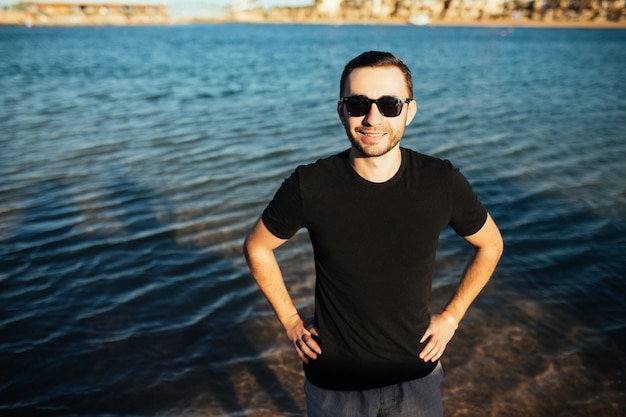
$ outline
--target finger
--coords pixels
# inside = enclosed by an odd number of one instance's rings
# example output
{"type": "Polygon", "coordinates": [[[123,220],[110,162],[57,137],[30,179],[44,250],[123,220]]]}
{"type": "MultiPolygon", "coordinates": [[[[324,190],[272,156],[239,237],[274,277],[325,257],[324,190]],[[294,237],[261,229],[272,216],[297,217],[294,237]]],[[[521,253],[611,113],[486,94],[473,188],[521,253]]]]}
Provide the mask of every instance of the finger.
{"type": "Polygon", "coordinates": [[[445,347],[441,348],[439,348],[435,351],[433,355],[430,359],[433,363],[434,362],[440,359],[442,356],[445,350],[445,347]]]}
{"type": "Polygon", "coordinates": [[[296,346],[299,350],[301,352],[308,358],[317,359],[317,352],[315,352],[309,344],[310,343],[317,345],[313,339],[310,336],[305,334],[301,338],[296,340],[296,346]]]}
{"type": "Polygon", "coordinates": [[[294,342],[294,346],[297,354],[300,359],[303,363],[308,364],[308,359],[301,349],[301,346],[302,342],[300,339],[296,339],[294,342]]]}
{"type": "MultiPolygon", "coordinates": [[[[315,339],[309,335],[306,334],[302,336],[302,338],[303,342],[312,350],[318,355],[322,354],[322,352],[321,348],[315,339]]],[[[312,329],[311,334],[318,336],[317,331],[316,329],[312,329]]]]}
{"type": "Polygon", "coordinates": [[[432,340],[431,339],[422,350],[419,356],[422,359],[426,362],[432,359],[432,358],[437,352],[437,344],[432,340]]]}
{"type": "Polygon", "coordinates": [[[432,334],[432,331],[430,327],[429,327],[424,334],[421,340],[420,339],[420,344],[425,342],[432,334]]]}
{"type": "Polygon", "coordinates": [[[435,348],[432,349],[426,352],[422,358],[424,361],[425,362],[431,361],[434,358],[437,353],[437,349],[435,348]]]}
{"type": "Polygon", "coordinates": [[[426,362],[430,361],[434,362],[442,357],[446,347],[447,346],[439,344],[435,344],[431,346],[427,346],[419,356],[426,362]]]}

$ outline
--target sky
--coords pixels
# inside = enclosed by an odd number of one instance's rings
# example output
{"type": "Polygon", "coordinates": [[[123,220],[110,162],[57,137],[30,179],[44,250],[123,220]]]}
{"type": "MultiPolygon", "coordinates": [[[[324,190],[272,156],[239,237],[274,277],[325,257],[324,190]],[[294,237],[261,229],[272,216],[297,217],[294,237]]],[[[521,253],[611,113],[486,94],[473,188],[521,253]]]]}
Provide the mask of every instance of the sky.
{"type": "MultiPolygon", "coordinates": [[[[106,2],[113,3],[147,3],[166,4],[169,8],[171,16],[176,17],[185,16],[200,17],[214,15],[222,10],[228,5],[243,0],[125,0],[59,0],[62,1],[88,3],[102,3],[106,2]]],[[[293,6],[312,5],[315,0],[256,0],[256,4],[266,9],[276,6],[293,6]]],[[[19,2],[21,0],[0,0],[0,7],[11,5],[19,2]]],[[[56,0],[40,0],[44,2],[48,1],[52,2],[56,0]]],[[[23,0],[26,1],[35,1],[33,0],[23,0]]]]}

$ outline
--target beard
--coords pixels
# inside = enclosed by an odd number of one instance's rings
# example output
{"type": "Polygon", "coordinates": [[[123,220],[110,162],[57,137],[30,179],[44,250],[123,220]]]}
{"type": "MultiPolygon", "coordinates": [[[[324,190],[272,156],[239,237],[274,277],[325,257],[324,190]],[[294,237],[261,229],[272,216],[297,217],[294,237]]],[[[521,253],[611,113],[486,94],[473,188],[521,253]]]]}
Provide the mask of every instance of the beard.
{"type": "Polygon", "coordinates": [[[370,158],[383,156],[392,150],[399,144],[405,130],[399,131],[377,130],[375,133],[383,133],[386,140],[373,144],[369,144],[365,143],[359,139],[359,135],[369,130],[362,127],[358,127],[353,131],[347,126],[345,126],[346,133],[353,147],[363,155],[361,156],[370,158]]]}

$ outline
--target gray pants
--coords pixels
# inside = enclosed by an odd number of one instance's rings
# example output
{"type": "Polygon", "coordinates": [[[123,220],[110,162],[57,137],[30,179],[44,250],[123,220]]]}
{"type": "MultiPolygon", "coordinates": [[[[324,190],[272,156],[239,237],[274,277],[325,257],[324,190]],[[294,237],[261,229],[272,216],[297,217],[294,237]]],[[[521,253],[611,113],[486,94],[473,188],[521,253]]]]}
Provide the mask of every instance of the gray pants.
{"type": "Polygon", "coordinates": [[[429,376],[399,384],[376,389],[360,391],[337,391],[325,390],[317,387],[305,380],[305,391],[308,417],[443,417],[443,408],[441,394],[441,385],[444,375],[442,366],[440,362],[429,376]]]}

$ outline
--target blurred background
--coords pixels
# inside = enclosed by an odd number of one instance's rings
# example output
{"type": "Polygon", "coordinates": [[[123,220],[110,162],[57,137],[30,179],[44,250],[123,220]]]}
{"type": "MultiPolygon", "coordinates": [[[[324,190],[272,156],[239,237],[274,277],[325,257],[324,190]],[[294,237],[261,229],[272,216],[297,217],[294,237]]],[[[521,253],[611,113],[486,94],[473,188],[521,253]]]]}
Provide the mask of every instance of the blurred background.
{"type": "MultiPolygon", "coordinates": [[[[402,146],[452,161],[466,175],[503,232],[506,249],[496,273],[466,317],[443,358],[445,416],[616,416],[625,414],[626,376],[625,332],[626,164],[626,30],[386,25],[222,24],[103,27],[0,27],[0,414],[11,416],[303,416],[302,369],[271,310],[248,273],[241,251],[243,238],[285,177],[297,166],[341,151],[350,146],[336,114],[339,77],[346,62],[365,50],[389,50],[412,68],[419,113],[405,135],[402,146]]],[[[305,230],[277,252],[290,290],[302,313],[311,312],[314,281],[312,254],[305,230]]],[[[441,237],[432,302],[437,312],[453,292],[470,250],[447,229],[441,237]]]]}
{"type": "Polygon", "coordinates": [[[169,0],[149,2],[137,2],[118,0],[103,1],[95,0],[60,2],[49,0],[22,1],[0,0],[0,24],[19,25],[102,25],[157,24],[221,21],[291,23],[373,23],[426,25],[431,24],[496,25],[540,25],[590,27],[626,27],[626,2],[622,0],[169,0]]]}

